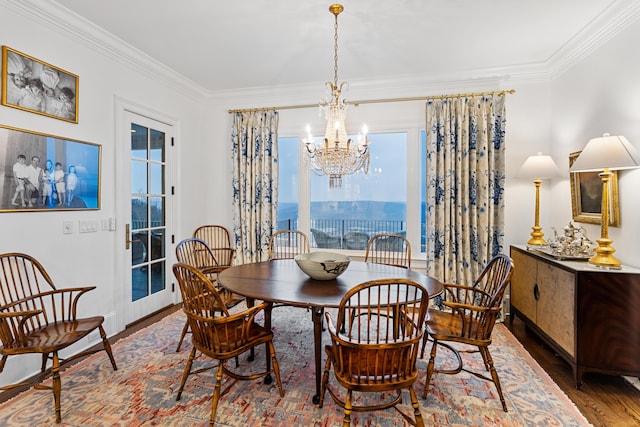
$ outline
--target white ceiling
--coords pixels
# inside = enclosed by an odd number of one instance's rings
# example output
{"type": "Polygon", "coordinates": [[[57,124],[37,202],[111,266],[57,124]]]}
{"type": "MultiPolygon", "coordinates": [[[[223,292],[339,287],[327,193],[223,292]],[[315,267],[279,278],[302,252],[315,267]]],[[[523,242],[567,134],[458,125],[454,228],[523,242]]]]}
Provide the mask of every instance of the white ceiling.
{"type": "MultiPolygon", "coordinates": [[[[632,8],[633,0],[363,0],[343,0],[344,12],[339,15],[339,81],[367,81],[425,77],[442,80],[448,77],[469,78],[485,75],[523,73],[529,69],[547,67],[560,55],[579,50],[578,45],[623,16],[626,8],[632,8]]],[[[328,10],[331,0],[247,0],[225,1],[202,0],[56,0],[59,4],[109,32],[185,77],[207,92],[314,83],[333,80],[334,17],[328,10]]]]}

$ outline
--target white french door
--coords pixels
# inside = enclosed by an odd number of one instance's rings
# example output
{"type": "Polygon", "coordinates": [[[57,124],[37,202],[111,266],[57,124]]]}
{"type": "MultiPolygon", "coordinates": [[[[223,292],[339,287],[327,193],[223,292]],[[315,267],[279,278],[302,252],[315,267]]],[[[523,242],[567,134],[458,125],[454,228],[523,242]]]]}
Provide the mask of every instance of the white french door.
{"type": "Polygon", "coordinates": [[[173,131],[172,126],[125,110],[120,126],[124,148],[122,152],[122,163],[119,167],[121,184],[120,202],[124,208],[120,210],[124,224],[120,229],[124,235],[124,253],[122,267],[123,298],[127,301],[124,305],[125,315],[125,325],[174,303],[171,266],[172,260],[171,242],[173,231],[171,188],[171,168],[173,157],[171,146],[173,131]]]}

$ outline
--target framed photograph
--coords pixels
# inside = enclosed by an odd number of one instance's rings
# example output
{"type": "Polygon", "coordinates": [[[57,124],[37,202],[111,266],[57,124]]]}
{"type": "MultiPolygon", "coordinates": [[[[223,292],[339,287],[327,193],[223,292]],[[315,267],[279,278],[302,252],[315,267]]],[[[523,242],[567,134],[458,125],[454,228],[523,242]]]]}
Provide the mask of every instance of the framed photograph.
{"type": "Polygon", "coordinates": [[[100,210],[100,189],[101,145],[0,125],[0,202],[0,212],[33,211],[87,210],[100,210]]]}
{"type": "Polygon", "coordinates": [[[1,101],[3,105],[39,114],[74,123],[78,123],[78,95],[79,77],[71,73],[5,46],[2,46],[2,94],[1,101]]]}
{"type": "MultiPolygon", "coordinates": [[[[602,180],[598,172],[570,172],[570,180],[573,220],[577,222],[601,224],[602,202],[602,180]]],[[[617,171],[612,171],[613,174],[609,182],[609,226],[620,226],[620,215],[618,189],[617,171]]],[[[574,152],[569,155],[569,167],[571,167],[581,152],[574,152]]]]}

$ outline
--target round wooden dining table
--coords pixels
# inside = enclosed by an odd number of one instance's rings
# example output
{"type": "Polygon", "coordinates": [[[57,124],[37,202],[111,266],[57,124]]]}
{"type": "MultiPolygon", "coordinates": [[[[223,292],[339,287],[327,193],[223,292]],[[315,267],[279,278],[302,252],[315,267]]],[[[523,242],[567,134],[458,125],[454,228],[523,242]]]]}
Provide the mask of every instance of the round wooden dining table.
{"type": "MultiPolygon", "coordinates": [[[[248,305],[255,299],[310,309],[313,323],[316,388],[316,393],[313,397],[313,403],[319,403],[322,369],[322,321],[325,308],[338,308],[342,298],[349,289],[369,280],[396,278],[408,278],[420,283],[427,291],[431,299],[443,292],[442,283],[422,273],[408,269],[381,264],[352,261],[345,272],[334,280],[322,281],[312,279],[302,272],[293,259],[285,259],[238,265],[222,271],[217,277],[220,285],[232,292],[248,297],[248,305]]],[[[271,327],[271,315],[265,316],[266,327],[271,327]]]]}

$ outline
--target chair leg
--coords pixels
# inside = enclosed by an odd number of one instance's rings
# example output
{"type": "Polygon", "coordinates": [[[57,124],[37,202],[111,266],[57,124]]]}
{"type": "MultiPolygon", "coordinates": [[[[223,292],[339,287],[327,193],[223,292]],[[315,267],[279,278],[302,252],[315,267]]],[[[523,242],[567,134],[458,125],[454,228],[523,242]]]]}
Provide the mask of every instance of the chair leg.
{"type": "Polygon", "coordinates": [[[430,357],[427,368],[427,373],[425,381],[425,385],[422,398],[426,400],[428,393],[430,383],[434,370],[435,360],[437,348],[437,341],[438,340],[434,339],[430,354],[430,357]]]}
{"type": "MultiPolygon", "coordinates": [[[[264,310],[264,328],[270,331],[272,330],[272,325],[271,323],[272,319],[271,314],[273,305],[271,304],[264,310]]],[[[273,346],[272,342],[267,342],[265,345],[266,368],[267,372],[271,372],[271,347],[273,346]]],[[[253,346],[250,351],[249,361],[253,361],[255,357],[254,348],[253,346]]],[[[270,375],[266,375],[264,382],[266,384],[270,384],[272,380],[270,375]]],[[[252,307],[255,301],[251,300],[252,307]]]]}
{"type": "Polygon", "coordinates": [[[420,359],[423,359],[424,357],[425,352],[427,343],[428,341],[428,333],[425,331],[423,335],[422,346],[421,350],[420,359]]]}
{"type": "Polygon", "coordinates": [[[352,412],[352,390],[348,390],[346,391],[345,402],[343,423],[343,427],[349,427],[351,423],[351,419],[350,416],[352,412]]]}
{"type": "MultiPolygon", "coordinates": [[[[245,300],[247,307],[247,308],[251,308],[255,305],[255,300],[252,298],[247,297],[245,300]]],[[[250,353],[247,360],[250,362],[254,361],[255,357],[255,350],[253,347],[250,349],[250,353]]]]}
{"type": "Polygon", "coordinates": [[[61,423],[61,381],[59,373],[59,361],[58,352],[54,350],[53,354],[52,375],[53,375],[52,382],[52,390],[54,395],[55,411],[56,423],[61,423]]]}
{"type": "Polygon", "coordinates": [[[110,343],[102,326],[99,326],[99,333],[101,337],[103,343],[103,347],[109,358],[112,365],[113,370],[116,371],[118,369],[114,358],[110,344],[110,343]]]}
{"type": "Polygon", "coordinates": [[[42,353],[41,371],[42,372],[44,372],[46,369],[46,365],[48,358],[49,353],[42,353]]]}
{"type": "Polygon", "coordinates": [[[497,372],[495,368],[494,363],[489,351],[488,347],[480,347],[480,351],[482,354],[488,365],[489,369],[491,373],[492,379],[495,385],[503,408],[504,412],[508,412],[505,399],[504,398],[499,379],[497,372]]]}
{"type": "Polygon", "coordinates": [[[189,320],[185,321],[185,325],[183,327],[181,334],[176,350],[176,352],[179,352],[184,339],[189,329],[189,325],[188,321],[189,320]]]}
{"type": "Polygon", "coordinates": [[[284,393],[282,385],[279,367],[279,364],[276,357],[275,348],[272,342],[273,341],[269,341],[269,349],[271,358],[273,365],[273,370],[276,377],[276,381],[279,389],[280,397],[284,397],[284,393]]]}
{"type": "Polygon", "coordinates": [[[326,361],[325,363],[325,367],[322,379],[321,386],[321,390],[319,398],[319,402],[318,407],[321,408],[323,407],[323,403],[325,394],[327,389],[329,379],[329,375],[331,364],[331,357],[329,356],[326,361]]]}
{"type": "Polygon", "coordinates": [[[424,423],[420,410],[419,402],[418,401],[417,396],[413,387],[412,385],[409,389],[411,402],[414,410],[415,425],[418,427],[424,427],[424,423]]]}
{"type": "Polygon", "coordinates": [[[219,364],[218,369],[216,375],[216,381],[213,394],[212,401],[212,406],[210,420],[210,427],[213,427],[215,423],[215,419],[216,415],[218,402],[221,394],[221,387],[223,372],[224,361],[221,360],[219,364]]]}
{"type": "Polygon", "coordinates": [[[183,375],[176,399],[176,401],[179,401],[185,385],[187,379],[191,372],[192,365],[196,354],[196,350],[194,346],[191,351],[187,362],[183,372],[183,375]]]}

